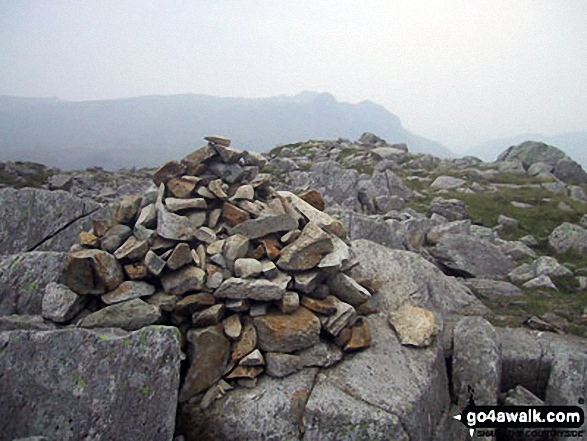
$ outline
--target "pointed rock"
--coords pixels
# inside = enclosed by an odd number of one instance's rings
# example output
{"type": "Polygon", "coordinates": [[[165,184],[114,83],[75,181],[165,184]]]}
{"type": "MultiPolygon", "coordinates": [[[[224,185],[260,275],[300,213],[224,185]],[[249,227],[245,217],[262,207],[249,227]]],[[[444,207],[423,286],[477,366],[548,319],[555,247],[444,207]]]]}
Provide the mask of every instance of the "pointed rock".
{"type": "Polygon", "coordinates": [[[281,250],[280,258],[277,262],[277,266],[282,269],[289,271],[300,271],[309,270],[317,266],[325,255],[333,250],[333,245],[329,235],[314,223],[310,222],[305,227],[300,237],[293,243],[281,250]]]}

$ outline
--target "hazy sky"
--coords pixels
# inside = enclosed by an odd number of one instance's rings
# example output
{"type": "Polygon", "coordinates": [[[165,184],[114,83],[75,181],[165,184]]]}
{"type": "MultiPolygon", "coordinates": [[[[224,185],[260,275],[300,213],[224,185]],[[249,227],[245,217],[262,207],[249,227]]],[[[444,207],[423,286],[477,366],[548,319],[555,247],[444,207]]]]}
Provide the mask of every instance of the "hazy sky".
{"type": "Polygon", "coordinates": [[[103,99],[154,94],[198,93],[222,96],[262,97],[283,94],[292,95],[304,90],[329,92],[342,101],[357,102],[368,99],[382,105],[401,118],[405,128],[458,149],[492,138],[530,132],[548,133],[587,130],[587,0],[392,1],[286,0],[101,1],[0,0],[0,95],[53,96],[71,100],[103,99]]]}

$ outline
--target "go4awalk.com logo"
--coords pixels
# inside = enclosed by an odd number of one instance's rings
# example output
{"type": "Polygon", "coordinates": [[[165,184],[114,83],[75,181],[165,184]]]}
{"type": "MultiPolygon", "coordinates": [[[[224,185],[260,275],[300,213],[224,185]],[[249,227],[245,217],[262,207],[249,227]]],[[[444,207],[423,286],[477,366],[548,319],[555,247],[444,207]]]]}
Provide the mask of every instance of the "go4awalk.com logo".
{"type": "Polygon", "coordinates": [[[581,438],[585,436],[584,430],[579,430],[585,421],[584,410],[578,406],[476,406],[472,395],[468,404],[459,415],[453,416],[467,427],[472,438],[477,429],[527,429],[531,431],[528,435],[573,437],[581,438]]]}

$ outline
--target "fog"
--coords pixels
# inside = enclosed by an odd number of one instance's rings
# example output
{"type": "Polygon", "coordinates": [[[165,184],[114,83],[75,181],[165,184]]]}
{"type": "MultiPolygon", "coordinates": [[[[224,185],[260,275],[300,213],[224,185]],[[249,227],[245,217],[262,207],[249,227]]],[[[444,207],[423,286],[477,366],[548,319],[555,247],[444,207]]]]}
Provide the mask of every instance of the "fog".
{"type": "Polygon", "coordinates": [[[547,134],[587,130],[587,2],[582,0],[552,1],[529,0],[507,1],[390,1],[298,0],[294,2],[250,0],[146,1],[52,1],[0,0],[0,95],[55,97],[71,100],[89,100],[159,94],[199,93],[218,96],[261,97],[285,94],[292,95],[304,90],[328,92],[340,100],[354,103],[369,99],[399,116],[407,129],[461,151],[489,139],[536,132],[547,134]]]}

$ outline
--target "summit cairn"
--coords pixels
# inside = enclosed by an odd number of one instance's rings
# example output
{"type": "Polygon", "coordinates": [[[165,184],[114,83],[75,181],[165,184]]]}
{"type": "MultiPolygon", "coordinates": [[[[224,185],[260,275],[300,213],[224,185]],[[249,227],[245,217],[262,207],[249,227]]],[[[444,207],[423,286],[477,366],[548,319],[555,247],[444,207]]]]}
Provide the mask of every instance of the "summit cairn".
{"type": "MultiPolygon", "coordinates": [[[[92,230],[80,234],[78,243],[70,250],[64,266],[61,285],[46,292],[47,318],[54,320],[54,310],[64,311],[58,319],[89,328],[115,327],[131,330],[154,324],[174,325],[180,330],[189,365],[180,389],[179,402],[196,399],[204,409],[234,386],[254,387],[260,374],[283,377],[310,366],[327,367],[342,360],[345,354],[369,347],[371,339],[367,322],[359,317],[358,311],[372,311],[361,306],[370,301],[371,293],[344,272],[350,269],[350,253],[342,223],[320,210],[324,204],[312,204],[290,192],[278,192],[271,185],[270,175],[260,172],[267,161],[261,154],[233,149],[228,138],[210,135],[207,144],[178,161],[168,162],[154,173],[153,180],[157,188],[156,195],[132,196],[121,201],[112,219],[94,221],[92,230]]],[[[320,194],[314,191],[311,200],[321,200],[320,194]]]]}

